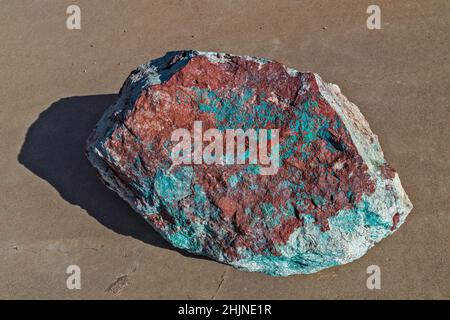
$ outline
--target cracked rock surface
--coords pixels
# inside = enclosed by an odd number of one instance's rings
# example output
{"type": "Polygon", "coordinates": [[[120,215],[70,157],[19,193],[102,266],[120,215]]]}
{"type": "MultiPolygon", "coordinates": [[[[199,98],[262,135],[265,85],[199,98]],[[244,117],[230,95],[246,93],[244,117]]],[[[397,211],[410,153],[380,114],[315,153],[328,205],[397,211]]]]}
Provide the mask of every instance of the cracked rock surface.
{"type": "Polygon", "coordinates": [[[87,142],[86,154],[106,185],[116,192],[156,230],[175,246],[245,270],[285,276],[291,274],[316,272],[325,268],[350,262],[362,256],[367,250],[401,226],[412,207],[395,170],[386,163],[376,135],[372,133],[367,122],[357,107],[343,96],[338,86],[323,82],[319,75],[309,72],[299,72],[275,61],[245,56],[193,51],[168,52],[164,57],[142,65],[132,72],[121,89],[118,100],[105,112],[87,142]],[[170,139],[174,129],[185,128],[193,133],[194,121],[202,121],[204,130],[217,128],[221,133],[229,129],[279,129],[280,168],[275,175],[261,175],[261,165],[248,163],[227,165],[203,164],[174,164],[170,155],[175,143],[170,139]]]}

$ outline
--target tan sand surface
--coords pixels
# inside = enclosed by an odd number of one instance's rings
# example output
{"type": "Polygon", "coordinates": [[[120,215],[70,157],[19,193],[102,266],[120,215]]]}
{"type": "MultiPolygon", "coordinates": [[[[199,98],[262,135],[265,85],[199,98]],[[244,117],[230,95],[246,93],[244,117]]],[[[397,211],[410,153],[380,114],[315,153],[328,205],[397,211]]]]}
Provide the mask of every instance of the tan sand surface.
{"type": "Polygon", "coordinates": [[[88,0],[5,1],[0,2],[0,155],[0,298],[262,298],[266,299],[341,298],[450,298],[450,98],[450,4],[449,0],[405,1],[375,1],[381,8],[382,30],[368,30],[366,26],[368,0],[319,1],[281,0],[273,1],[239,0],[150,0],[146,1],[88,0]],[[350,264],[329,269],[315,274],[276,278],[256,273],[243,272],[207,259],[195,257],[172,248],[121,200],[101,184],[83,154],[84,141],[103,111],[112,101],[129,72],[139,64],[176,49],[193,49],[260,56],[277,60],[299,70],[309,70],[319,73],[325,81],[338,84],[346,96],[358,105],[379,138],[387,159],[398,171],[404,187],[414,205],[414,209],[401,229],[372,249],[362,258],[350,264]],[[67,30],[66,25],[66,7],[75,3],[81,7],[81,30],[67,30]],[[66,268],[73,263],[81,267],[81,290],[68,290],[66,268]],[[368,290],[366,268],[374,264],[381,267],[381,290],[368,290]]]}

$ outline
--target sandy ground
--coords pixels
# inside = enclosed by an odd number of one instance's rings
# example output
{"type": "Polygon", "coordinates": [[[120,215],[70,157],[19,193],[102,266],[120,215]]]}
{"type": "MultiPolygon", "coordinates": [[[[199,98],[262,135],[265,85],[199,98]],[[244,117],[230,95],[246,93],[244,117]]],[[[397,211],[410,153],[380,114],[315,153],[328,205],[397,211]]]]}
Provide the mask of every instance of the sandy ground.
{"type": "Polygon", "coordinates": [[[368,30],[366,8],[373,0],[317,1],[181,1],[113,1],[109,0],[85,1],[9,1],[1,0],[0,5],[0,72],[1,76],[0,105],[0,165],[1,169],[0,192],[0,298],[289,298],[450,298],[449,244],[450,216],[449,196],[450,176],[450,103],[449,95],[450,1],[376,1],[382,12],[382,30],[368,30]],[[167,51],[187,48],[269,57],[298,69],[318,72],[326,81],[339,84],[346,95],[358,105],[379,137],[387,159],[398,171],[404,187],[414,205],[414,210],[400,230],[353,263],[313,274],[278,278],[240,271],[213,261],[185,254],[171,247],[122,201],[99,182],[83,154],[84,141],[103,111],[112,101],[129,72],[139,64],[162,55],[167,51]],[[81,7],[81,30],[67,30],[65,8],[73,2],[81,7]],[[382,290],[368,290],[366,268],[373,263],[381,267],[382,290]],[[66,268],[73,263],[81,267],[81,290],[68,290],[66,268]]]}

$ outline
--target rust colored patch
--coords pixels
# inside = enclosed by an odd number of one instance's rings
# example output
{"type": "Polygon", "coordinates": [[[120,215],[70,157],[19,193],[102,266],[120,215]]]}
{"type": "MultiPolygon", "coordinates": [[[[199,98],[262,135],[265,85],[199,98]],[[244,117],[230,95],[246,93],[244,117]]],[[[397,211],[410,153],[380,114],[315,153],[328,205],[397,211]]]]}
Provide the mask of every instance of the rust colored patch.
{"type": "Polygon", "coordinates": [[[392,219],[392,223],[393,223],[390,229],[391,231],[395,230],[400,219],[400,215],[401,214],[398,213],[394,214],[394,215],[392,219]]]}
{"type": "Polygon", "coordinates": [[[390,166],[390,165],[386,163],[380,166],[380,170],[382,174],[383,177],[390,180],[394,179],[396,173],[395,169],[390,166]]]}

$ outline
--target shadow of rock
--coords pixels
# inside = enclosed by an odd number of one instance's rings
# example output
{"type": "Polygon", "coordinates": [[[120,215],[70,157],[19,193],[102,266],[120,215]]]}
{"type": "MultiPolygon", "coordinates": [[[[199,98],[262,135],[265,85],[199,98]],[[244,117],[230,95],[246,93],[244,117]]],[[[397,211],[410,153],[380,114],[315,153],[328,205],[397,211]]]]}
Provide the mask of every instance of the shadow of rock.
{"type": "Polygon", "coordinates": [[[29,129],[18,157],[19,162],[35,174],[49,182],[65,200],[84,209],[99,222],[108,228],[120,234],[133,237],[146,243],[167,249],[175,250],[186,256],[200,258],[173,247],[167,242],[116,194],[108,189],[102,183],[96,175],[95,169],[91,166],[84,153],[86,139],[105,110],[116,98],[115,94],[71,97],[62,99],[52,104],[47,110],[43,111],[29,129]]]}

